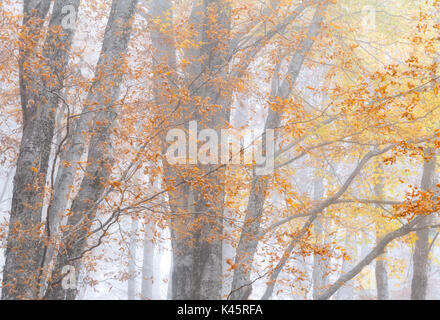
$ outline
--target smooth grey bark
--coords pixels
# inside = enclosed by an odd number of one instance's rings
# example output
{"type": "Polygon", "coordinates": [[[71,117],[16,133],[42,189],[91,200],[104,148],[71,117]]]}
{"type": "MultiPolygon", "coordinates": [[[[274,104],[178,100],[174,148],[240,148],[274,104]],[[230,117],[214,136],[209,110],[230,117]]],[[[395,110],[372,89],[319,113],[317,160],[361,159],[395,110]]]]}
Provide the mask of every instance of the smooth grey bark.
{"type": "MultiPolygon", "coordinates": [[[[360,246],[360,257],[361,259],[367,255],[369,253],[370,249],[370,243],[371,239],[369,230],[362,230],[359,237],[361,241],[360,246]]],[[[368,286],[364,286],[362,282],[358,281],[359,290],[358,291],[358,299],[363,300],[370,300],[372,296],[371,290],[368,286]]]]}
{"type": "Polygon", "coordinates": [[[143,246],[143,259],[142,272],[141,293],[142,299],[153,300],[153,287],[154,281],[158,281],[154,277],[154,258],[155,256],[154,251],[155,247],[153,241],[154,236],[155,224],[153,222],[146,224],[145,232],[145,236],[143,246]]]}
{"type": "MultiPolygon", "coordinates": [[[[172,239],[173,260],[171,277],[172,299],[219,299],[221,294],[222,268],[222,245],[221,241],[224,188],[223,177],[224,169],[213,171],[215,165],[197,165],[204,180],[204,186],[190,186],[186,184],[168,192],[171,210],[174,216],[170,224],[172,239]],[[204,174],[212,171],[209,176],[204,174]]],[[[229,107],[231,94],[223,92],[212,80],[219,77],[227,78],[227,56],[229,52],[230,9],[227,0],[203,0],[194,5],[189,21],[194,27],[194,39],[202,45],[198,48],[190,48],[184,51],[185,60],[190,63],[184,68],[184,83],[192,97],[199,97],[210,104],[222,106],[203,115],[203,126],[198,129],[211,128],[217,130],[229,121],[229,107]],[[225,39],[214,39],[212,33],[213,28],[220,30],[219,34],[225,35],[225,39]],[[211,20],[211,14],[216,17],[215,21],[211,20]]],[[[153,45],[165,62],[172,64],[175,60],[175,52],[170,50],[174,42],[165,33],[155,30],[152,34],[153,45]]],[[[189,120],[200,120],[204,110],[200,110],[194,105],[185,105],[175,113],[177,122],[186,124],[189,120]]],[[[187,171],[165,165],[165,180],[168,188],[170,184],[182,182],[187,171]]],[[[171,10],[171,1],[153,1],[150,8],[151,17],[159,18],[171,10]]],[[[157,81],[155,99],[159,105],[167,104],[163,97],[169,94],[161,89],[161,83],[157,81]]]]}
{"type": "MultiPolygon", "coordinates": [[[[386,266],[384,259],[380,257],[376,259],[375,274],[376,281],[377,299],[380,300],[387,300],[389,299],[388,278],[386,266]]],[[[382,257],[386,254],[386,250],[382,256],[382,257]]]]}
{"type": "MultiPolygon", "coordinates": [[[[312,283],[313,287],[313,299],[320,295],[320,294],[328,283],[328,279],[326,275],[327,264],[326,257],[322,256],[318,254],[314,254],[313,259],[312,283]]],[[[323,245],[324,241],[325,230],[322,219],[317,218],[314,225],[314,229],[317,239],[317,245],[323,245]]],[[[314,200],[319,201],[324,195],[323,177],[316,177],[314,181],[314,200]]]]}
{"type": "MultiPolygon", "coordinates": [[[[182,276],[179,270],[179,260],[175,255],[173,275],[173,298],[217,300],[221,298],[222,280],[222,241],[225,185],[224,184],[224,168],[217,169],[218,164],[208,165],[198,164],[201,174],[213,173],[204,177],[204,186],[190,187],[189,201],[193,198],[195,205],[188,204],[188,212],[195,212],[193,224],[198,224],[195,229],[195,244],[192,252],[193,270],[184,269],[190,272],[191,282],[191,292],[185,297],[180,290],[185,289],[177,285],[182,276]],[[199,221],[201,215],[205,217],[199,221]]],[[[193,62],[188,71],[187,80],[193,81],[195,78],[194,96],[199,96],[213,105],[221,106],[209,111],[200,110],[195,106],[191,106],[193,119],[199,120],[200,130],[208,128],[216,130],[219,137],[221,128],[230,121],[230,107],[233,93],[228,89],[221,88],[215,84],[215,80],[219,78],[227,82],[228,75],[228,67],[227,60],[230,44],[230,28],[231,10],[229,1],[219,0],[204,0],[199,8],[195,7],[193,11],[193,20],[199,28],[199,36],[203,44],[199,50],[190,50],[187,54],[187,59],[193,62]],[[214,80],[203,84],[203,77],[214,80]],[[214,12],[217,21],[212,21],[210,16],[214,12]],[[213,34],[213,28],[217,29],[218,35],[213,34]],[[202,64],[196,61],[202,59],[202,64]]],[[[181,246],[188,243],[186,238],[177,245],[181,246]]]]}
{"type": "MultiPolygon", "coordinates": [[[[70,5],[77,9],[79,5],[79,0],[63,0],[55,1],[50,18],[48,31],[43,48],[42,60],[36,57],[36,53],[32,52],[41,36],[43,21],[49,12],[51,1],[24,0],[23,14],[23,26],[36,43],[21,43],[19,64],[20,76],[19,82],[23,119],[23,130],[13,187],[13,193],[6,252],[6,260],[3,275],[3,282],[2,299],[34,299],[38,297],[38,287],[41,281],[42,268],[44,264],[44,240],[41,235],[40,228],[45,188],[55,124],[55,117],[59,102],[59,95],[64,86],[65,70],[69,60],[70,50],[75,28],[62,29],[63,7],[70,5]]],[[[46,238],[50,237],[50,229],[46,228],[46,238]]]]}
{"type": "MultiPolygon", "coordinates": [[[[413,254],[413,275],[411,285],[411,300],[425,300],[428,286],[429,252],[430,243],[429,238],[430,229],[428,228],[416,231],[417,238],[413,254]]],[[[424,153],[425,158],[421,183],[421,189],[425,191],[434,191],[436,178],[435,176],[436,158],[435,151],[430,148],[425,148],[424,153]]],[[[423,227],[429,224],[431,220],[431,216],[425,216],[416,227],[423,227]]]]}
{"type": "MultiPolygon", "coordinates": [[[[60,249],[56,258],[55,265],[45,297],[49,299],[60,299],[73,300],[77,293],[76,289],[63,290],[60,280],[62,276],[62,268],[67,265],[75,267],[77,280],[78,279],[81,265],[81,259],[84,253],[90,226],[88,221],[93,220],[96,212],[95,206],[104,193],[114,159],[110,137],[110,133],[117,115],[114,105],[118,98],[122,79],[122,69],[123,57],[127,50],[132,28],[132,21],[136,11],[138,0],[113,0],[108,22],[106,28],[100,57],[96,69],[96,81],[92,84],[93,100],[98,105],[92,125],[93,133],[88,149],[88,165],[81,183],[79,191],[72,203],[71,212],[68,218],[66,231],[63,238],[64,246],[60,249]]],[[[83,119],[89,119],[82,114],[78,126],[80,128],[88,123],[83,119]]]]}
{"type": "Polygon", "coordinates": [[[171,256],[171,261],[170,266],[168,279],[167,294],[166,299],[168,300],[172,300],[172,281],[171,276],[172,278],[173,263],[173,259],[171,256]]]}
{"type": "Polygon", "coordinates": [[[0,194],[0,206],[4,201],[5,203],[5,196],[8,189],[9,181],[11,177],[15,170],[14,169],[10,169],[6,177],[2,188],[0,194]]]}
{"type": "MultiPolygon", "coordinates": [[[[112,10],[107,25],[100,57],[97,64],[95,72],[95,80],[88,92],[85,105],[79,116],[73,119],[67,119],[68,132],[60,153],[57,174],[54,186],[54,191],[48,211],[48,215],[51,221],[51,228],[55,231],[57,231],[69,203],[69,199],[76,175],[80,168],[79,163],[86,150],[86,133],[93,131],[93,127],[89,122],[96,121],[95,117],[113,109],[119,95],[122,70],[118,70],[121,66],[121,56],[125,53],[124,42],[128,41],[127,34],[120,36],[117,34],[118,30],[126,21],[127,17],[124,17],[120,11],[116,12],[112,10]]],[[[116,5],[121,6],[125,5],[121,3],[112,3],[112,8],[116,8],[116,5]]],[[[127,2],[127,8],[132,7],[131,3],[127,2]]],[[[108,118],[115,116],[109,113],[108,118]]]]}
{"type": "MultiPolygon", "coordinates": [[[[157,104],[164,108],[165,112],[170,115],[174,114],[177,122],[183,117],[180,113],[178,106],[175,111],[167,98],[168,90],[177,90],[176,76],[174,71],[176,67],[176,56],[175,39],[166,32],[163,32],[154,22],[155,19],[160,19],[161,24],[167,22],[173,26],[172,21],[167,21],[167,17],[172,17],[172,0],[151,0],[149,7],[149,21],[151,25],[150,35],[154,51],[153,68],[154,70],[166,68],[166,73],[159,72],[159,75],[153,82],[154,97],[157,104]]],[[[180,296],[187,297],[190,295],[190,277],[193,266],[193,262],[190,254],[192,250],[187,244],[179,245],[179,235],[177,231],[178,227],[175,222],[171,221],[170,225],[172,252],[172,261],[169,277],[167,299],[179,299],[180,296]],[[179,279],[179,273],[183,279],[179,279]]],[[[180,189],[168,192],[170,209],[175,214],[179,212],[179,208],[188,208],[188,186],[184,185],[180,189]]],[[[164,181],[166,186],[170,188],[177,176],[177,171],[170,166],[164,165],[164,181]]],[[[165,137],[162,136],[163,148],[165,151],[165,137]]]]}
{"type": "MultiPolygon", "coordinates": [[[[384,259],[386,256],[386,250],[384,250],[384,253],[376,259],[375,270],[376,285],[377,299],[380,300],[388,300],[389,298],[388,278],[386,266],[386,263],[384,259]]],[[[375,195],[379,200],[383,200],[383,190],[384,186],[383,177],[381,177],[374,187],[375,195]]],[[[376,225],[376,243],[380,241],[381,235],[380,226],[376,225]]],[[[378,174],[383,174],[383,167],[379,166],[378,170],[378,174]]]]}
{"type": "Polygon", "coordinates": [[[129,247],[128,256],[128,270],[129,278],[127,282],[127,300],[135,300],[137,295],[137,281],[136,258],[136,248],[137,250],[136,239],[138,226],[138,222],[137,218],[133,218],[131,222],[130,231],[129,247]]]}
{"type": "MultiPolygon", "coordinates": [[[[224,239],[222,242],[222,258],[223,262],[222,264],[223,272],[222,297],[227,296],[231,290],[232,279],[233,271],[230,270],[231,267],[227,260],[233,261],[235,256],[235,249],[233,243],[233,230],[234,228],[230,223],[234,217],[234,210],[227,207],[224,208],[224,226],[223,231],[224,239]]],[[[245,104],[243,100],[246,97],[242,94],[237,94],[237,103],[239,104],[231,114],[231,125],[237,130],[239,130],[246,127],[251,107],[245,104]]]]}
{"type": "Polygon", "coordinates": [[[233,211],[228,208],[225,208],[225,214],[224,212],[225,221],[223,233],[225,238],[222,242],[222,260],[223,258],[222,266],[223,270],[222,271],[223,280],[222,287],[222,297],[228,294],[231,290],[232,277],[231,267],[228,261],[233,261],[235,254],[235,249],[232,242],[231,237],[233,231],[233,227],[229,223],[228,218],[233,218],[233,211]]]}
{"type": "MultiPolygon", "coordinates": [[[[231,293],[231,299],[237,300],[242,299],[246,289],[246,285],[250,283],[250,277],[251,273],[249,269],[252,265],[259,239],[255,236],[259,234],[260,226],[260,220],[262,216],[268,182],[268,176],[258,176],[254,174],[251,184],[251,188],[244,225],[239,242],[235,260],[235,264],[238,266],[234,273],[231,293]]],[[[301,41],[297,50],[294,54],[290,61],[286,77],[279,87],[277,84],[272,86],[271,97],[285,99],[290,95],[293,86],[300,72],[305,58],[312,47],[316,38],[319,34],[323,19],[322,15],[327,6],[327,3],[318,5],[310,26],[307,32],[307,37],[301,41]]],[[[280,124],[281,118],[281,114],[269,107],[269,112],[265,127],[265,132],[269,129],[276,129],[280,124]]],[[[263,141],[265,140],[263,134],[263,141]]]]}
{"type": "MultiPolygon", "coordinates": [[[[348,281],[338,289],[336,299],[339,300],[349,300],[354,298],[354,288],[352,284],[353,283],[348,281]]],[[[352,238],[350,233],[347,230],[345,238],[345,248],[347,252],[350,257],[354,257],[354,250],[347,250],[352,242],[352,238]]],[[[353,267],[351,262],[344,259],[342,263],[341,273],[343,275],[350,271],[352,267],[353,267]]],[[[317,300],[319,296],[313,299],[317,300]]]]}

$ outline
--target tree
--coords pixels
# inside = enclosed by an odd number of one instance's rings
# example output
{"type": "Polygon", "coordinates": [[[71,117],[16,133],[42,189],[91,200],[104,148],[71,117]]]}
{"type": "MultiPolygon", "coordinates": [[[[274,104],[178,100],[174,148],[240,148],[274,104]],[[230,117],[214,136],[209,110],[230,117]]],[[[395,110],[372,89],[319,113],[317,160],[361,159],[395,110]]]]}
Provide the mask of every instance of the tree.
{"type": "MultiPolygon", "coordinates": [[[[421,220],[417,226],[421,228],[421,230],[416,231],[417,238],[413,255],[413,274],[411,288],[411,299],[418,300],[425,300],[426,298],[428,281],[427,278],[429,260],[428,259],[430,248],[429,236],[430,230],[429,228],[423,228],[430,224],[430,215],[421,220]]],[[[431,149],[425,149],[425,160],[423,168],[423,174],[421,182],[421,190],[430,191],[434,189],[435,185],[434,181],[435,177],[436,156],[431,149]]]]}
{"type": "MultiPolygon", "coordinates": [[[[70,287],[65,294],[60,281],[63,276],[62,270],[64,266],[72,264],[78,272],[80,268],[80,260],[84,253],[87,235],[90,231],[89,221],[93,219],[96,213],[96,204],[105,192],[106,186],[102,183],[110,178],[110,167],[113,161],[112,147],[110,137],[110,133],[117,115],[114,105],[118,99],[122,77],[121,69],[123,65],[123,59],[130,39],[131,27],[137,4],[137,0],[129,1],[114,0],[112,6],[104,37],[100,58],[96,67],[96,79],[92,86],[92,90],[88,100],[89,107],[100,106],[93,119],[92,129],[96,130],[90,141],[88,155],[88,166],[81,183],[80,190],[73,201],[66,226],[63,245],[56,256],[53,270],[45,297],[49,299],[60,299],[64,297],[70,300],[76,296],[76,289],[70,287]]],[[[70,166],[62,164],[76,162],[78,155],[83,151],[81,147],[82,143],[78,141],[74,141],[67,147],[75,150],[70,150],[69,155],[76,154],[73,159],[69,157],[61,161],[61,170],[70,166]]],[[[72,133],[73,139],[83,139],[81,133],[90,121],[90,112],[87,116],[77,118],[79,122],[73,125],[76,131],[72,133]]]]}
{"type": "Polygon", "coordinates": [[[39,40],[44,36],[43,23],[49,12],[51,1],[24,1],[23,10],[23,41],[20,47],[20,88],[21,104],[23,112],[23,131],[17,163],[9,227],[8,239],[5,268],[3,280],[7,284],[2,291],[2,299],[33,298],[38,297],[38,285],[41,274],[34,271],[40,269],[42,258],[42,239],[40,233],[44,193],[42,192],[45,185],[52,139],[54,134],[55,116],[59,101],[59,94],[62,88],[72,40],[74,29],[62,30],[63,8],[68,5],[78,10],[79,1],[56,1],[52,11],[45,43],[42,49],[42,56],[37,54],[39,50],[38,45],[39,40]]]}

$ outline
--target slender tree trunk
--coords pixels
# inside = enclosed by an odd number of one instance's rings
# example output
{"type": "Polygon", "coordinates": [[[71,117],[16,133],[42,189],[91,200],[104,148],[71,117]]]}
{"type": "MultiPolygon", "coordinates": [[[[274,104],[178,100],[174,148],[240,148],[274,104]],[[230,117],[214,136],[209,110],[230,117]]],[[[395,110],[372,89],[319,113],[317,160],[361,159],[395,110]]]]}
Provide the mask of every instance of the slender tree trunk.
{"type": "Polygon", "coordinates": [[[130,236],[129,249],[128,255],[129,253],[128,269],[129,277],[127,284],[127,300],[136,300],[137,292],[137,281],[136,258],[136,250],[137,246],[136,244],[136,240],[138,225],[138,221],[136,217],[131,220],[130,236]]]}
{"type": "Polygon", "coordinates": [[[171,256],[171,259],[169,273],[168,277],[167,294],[166,299],[168,300],[172,300],[172,273],[174,260],[173,262],[173,256],[171,256]]]}
{"type": "MultiPolygon", "coordinates": [[[[417,238],[413,255],[413,276],[411,286],[411,300],[425,300],[426,298],[428,283],[429,249],[430,245],[429,238],[429,234],[430,228],[416,231],[417,238]]],[[[435,151],[429,148],[426,148],[424,154],[426,159],[425,160],[423,168],[423,173],[421,183],[421,189],[425,191],[434,191],[435,185],[435,176],[436,158],[435,151]]],[[[429,224],[432,216],[427,216],[416,226],[421,227],[429,224]]]]}
{"type": "Polygon", "coordinates": [[[232,279],[231,277],[232,273],[230,269],[231,267],[228,261],[233,261],[235,254],[235,249],[232,244],[231,236],[234,228],[229,225],[227,218],[232,218],[233,216],[231,210],[229,208],[225,208],[225,218],[224,234],[225,238],[222,242],[222,252],[223,264],[222,262],[223,270],[223,278],[224,280],[222,284],[222,297],[229,294],[231,287],[232,279]]]}
{"type": "MultiPolygon", "coordinates": [[[[367,300],[371,299],[372,293],[371,295],[370,284],[371,279],[370,272],[367,272],[357,279],[359,287],[358,296],[358,300],[367,300]]],[[[369,230],[362,230],[360,237],[361,238],[360,249],[360,258],[362,259],[369,253],[370,249],[370,245],[371,239],[369,230]]],[[[360,221],[364,220],[362,216],[360,221]]],[[[366,266],[369,268],[370,270],[370,266],[366,266]]]]}
{"type": "MultiPolygon", "coordinates": [[[[313,259],[312,286],[313,284],[313,299],[315,299],[320,295],[327,284],[327,278],[326,274],[327,264],[326,258],[318,254],[314,254],[313,259]]],[[[314,183],[314,200],[319,201],[323,198],[324,192],[323,179],[320,177],[316,177],[314,183]]],[[[315,232],[317,239],[317,244],[323,244],[324,242],[325,229],[322,223],[322,219],[317,218],[314,225],[315,232]]]]}
{"type": "MultiPolygon", "coordinates": [[[[217,170],[208,176],[204,174],[212,171],[218,164],[213,165],[197,165],[199,175],[204,176],[203,186],[185,184],[169,192],[170,206],[174,215],[170,225],[172,237],[173,263],[171,278],[172,299],[219,299],[221,294],[222,270],[222,220],[224,196],[224,169],[217,170]]],[[[206,112],[191,103],[179,111],[180,118],[175,121],[186,124],[190,120],[201,120],[199,130],[210,128],[220,133],[220,127],[229,121],[229,110],[231,94],[214,84],[216,79],[226,80],[225,62],[229,53],[230,10],[228,1],[220,0],[203,0],[194,5],[189,22],[194,26],[195,34],[194,38],[197,43],[203,43],[200,47],[185,50],[185,60],[190,62],[184,70],[185,77],[184,82],[192,98],[198,97],[217,107],[206,112]],[[218,33],[214,33],[214,28],[218,33]]],[[[165,169],[165,178],[167,186],[189,179],[187,173],[196,167],[191,165],[185,168],[189,170],[177,169],[167,165],[165,169]]],[[[156,32],[151,40],[163,40],[155,45],[162,54],[163,59],[173,62],[174,54],[169,52],[170,48],[163,48],[165,43],[170,43],[166,35],[156,32]]],[[[162,16],[172,8],[170,1],[153,1],[152,12],[156,18],[162,16]]],[[[169,95],[161,90],[157,90],[156,99],[160,105],[165,102],[161,97],[169,95]]]]}
{"type": "MultiPolygon", "coordinates": [[[[354,298],[354,289],[352,281],[346,283],[337,291],[337,295],[336,299],[339,300],[350,300],[354,298]]],[[[355,251],[353,250],[347,250],[350,246],[352,242],[352,236],[351,236],[349,231],[347,231],[346,234],[345,239],[345,243],[344,247],[345,247],[348,252],[347,252],[351,258],[355,258],[355,251]]],[[[342,263],[342,269],[341,271],[342,275],[346,274],[351,269],[352,265],[353,264],[349,261],[344,259],[342,263]]],[[[316,297],[315,300],[316,300],[320,297],[316,297]]]]}
{"type": "MultiPolygon", "coordinates": [[[[260,220],[262,216],[268,182],[268,177],[254,175],[252,179],[250,195],[248,202],[247,212],[236,255],[235,264],[238,266],[234,273],[232,285],[231,299],[242,299],[246,291],[246,286],[250,284],[251,268],[259,240],[255,236],[259,234],[260,226],[260,220]]],[[[271,95],[274,98],[278,98],[285,99],[289,97],[293,85],[297,79],[302,67],[305,57],[309,52],[313,45],[315,40],[319,33],[323,19],[322,15],[328,4],[318,5],[310,27],[307,33],[307,37],[300,42],[298,49],[293,56],[288,67],[287,77],[280,86],[273,84],[271,95]]],[[[281,118],[281,114],[269,107],[269,114],[265,126],[265,133],[269,129],[277,128],[280,124],[281,118]]],[[[274,81],[275,84],[279,81],[274,81]]]]}
{"type": "MultiPolygon", "coordinates": [[[[386,255],[386,250],[384,250],[384,253],[376,259],[375,270],[376,285],[377,297],[378,300],[388,300],[389,298],[388,278],[385,259],[386,255]]],[[[379,179],[379,182],[376,183],[374,187],[375,194],[378,200],[383,200],[383,189],[384,187],[382,175],[379,179]]],[[[376,225],[376,243],[378,243],[383,235],[383,231],[382,233],[379,225],[376,225]]],[[[377,174],[383,175],[383,167],[379,166],[377,174]]]]}
{"type": "Polygon", "coordinates": [[[155,223],[147,223],[145,230],[145,236],[143,248],[143,254],[142,277],[142,286],[141,291],[142,299],[153,300],[153,289],[154,281],[158,281],[154,277],[154,260],[155,256],[154,251],[155,247],[153,241],[155,227],[155,223]]]}
{"type": "MultiPolygon", "coordinates": [[[[43,246],[45,239],[41,238],[42,220],[42,212],[48,167],[54,133],[56,111],[58,107],[58,96],[63,88],[63,80],[65,76],[65,70],[69,60],[70,50],[74,32],[74,28],[66,30],[62,29],[63,7],[70,5],[78,10],[79,0],[63,0],[55,1],[50,19],[48,32],[43,49],[42,61],[36,57],[36,47],[41,36],[42,22],[49,12],[51,1],[24,0],[24,7],[23,27],[28,35],[35,43],[22,43],[19,62],[20,74],[20,91],[23,114],[23,131],[14,182],[12,203],[6,252],[6,260],[3,275],[3,282],[2,299],[34,299],[38,296],[42,270],[44,265],[43,246]]],[[[46,230],[48,237],[51,230],[46,230]]]]}
{"type": "Polygon", "coordinates": [[[388,277],[387,273],[386,264],[383,258],[386,254],[386,250],[382,256],[383,257],[379,257],[376,259],[375,274],[376,279],[377,299],[380,300],[387,300],[389,299],[388,286],[388,277]]]}
{"type": "MultiPolygon", "coordinates": [[[[78,290],[70,288],[64,291],[60,282],[63,266],[70,265],[74,267],[78,280],[81,263],[80,263],[86,244],[88,231],[90,227],[88,222],[94,218],[96,211],[96,204],[104,193],[113,161],[113,153],[110,138],[110,132],[117,114],[113,103],[118,99],[122,73],[123,55],[126,53],[132,29],[132,22],[137,6],[137,0],[113,0],[109,18],[106,29],[100,57],[96,69],[97,80],[92,86],[92,90],[96,90],[96,104],[99,108],[96,112],[93,122],[94,134],[91,139],[88,151],[88,165],[80,186],[80,190],[72,203],[71,209],[64,238],[65,244],[56,257],[55,266],[46,295],[47,299],[62,299],[73,300],[78,290]],[[103,73],[106,79],[102,78],[103,73]]],[[[83,125],[84,118],[80,121],[79,128],[83,125]]]]}

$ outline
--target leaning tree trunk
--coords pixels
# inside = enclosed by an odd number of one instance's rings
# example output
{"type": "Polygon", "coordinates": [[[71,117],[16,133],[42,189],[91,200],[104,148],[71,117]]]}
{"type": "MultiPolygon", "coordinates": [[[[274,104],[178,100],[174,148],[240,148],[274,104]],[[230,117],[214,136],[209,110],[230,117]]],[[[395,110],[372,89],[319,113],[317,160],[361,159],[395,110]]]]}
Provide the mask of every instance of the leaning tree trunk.
{"type": "Polygon", "coordinates": [[[389,299],[388,286],[388,278],[385,260],[384,259],[385,254],[386,256],[386,252],[385,250],[381,257],[376,258],[375,275],[376,279],[377,299],[380,300],[387,300],[389,299]]]}
{"type": "MultiPolygon", "coordinates": [[[[222,219],[224,196],[224,169],[215,170],[218,164],[200,164],[192,163],[184,168],[176,168],[166,162],[164,178],[168,191],[170,207],[173,215],[170,225],[172,238],[173,262],[171,274],[172,299],[219,299],[221,295],[222,269],[222,219]],[[186,180],[196,182],[196,176],[203,176],[203,183],[181,183],[186,180]],[[193,170],[199,170],[197,175],[190,175],[193,170]],[[176,184],[182,184],[176,188],[169,188],[176,184]]],[[[219,80],[228,85],[226,72],[229,50],[230,10],[228,1],[220,0],[204,0],[194,6],[189,20],[194,29],[194,39],[201,47],[185,49],[184,57],[189,63],[184,68],[184,84],[190,95],[190,101],[183,106],[178,101],[175,114],[177,123],[184,123],[183,128],[187,127],[190,120],[204,120],[199,122],[199,130],[209,128],[214,129],[220,137],[220,127],[229,121],[229,110],[231,95],[230,91],[217,85],[219,80]],[[195,102],[200,99],[213,106],[210,110],[201,109],[195,102]]],[[[153,46],[159,51],[160,63],[174,63],[175,55],[166,44],[172,45],[173,42],[166,33],[155,30],[152,33],[153,46]]],[[[171,1],[152,1],[151,12],[153,17],[164,19],[171,10],[171,1]]],[[[158,105],[167,105],[165,97],[170,94],[163,90],[162,80],[159,76],[155,85],[155,98],[158,105]]]]}
{"type": "MultiPolygon", "coordinates": [[[[416,231],[417,238],[413,255],[413,274],[411,288],[411,300],[425,300],[426,298],[428,283],[428,271],[429,259],[428,261],[430,243],[429,245],[429,228],[416,231]]],[[[425,159],[421,184],[421,189],[425,191],[434,191],[435,185],[435,176],[436,158],[435,151],[429,148],[426,148],[424,153],[425,159]]],[[[431,216],[426,216],[416,227],[422,227],[428,225],[431,219],[431,216]]]]}
{"type": "MultiPolygon", "coordinates": [[[[38,42],[42,35],[43,21],[49,12],[51,1],[25,0],[24,5],[24,15],[23,24],[24,32],[35,42],[30,44],[28,40],[21,42],[19,65],[20,73],[20,91],[23,114],[23,131],[14,182],[12,203],[6,252],[6,260],[3,275],[3,282],[2,299],[34,299],[38,296],[43,264],[43,248],[45,239],[41,238],[42,220],[42,212],[47,174],[55,124],[55,116],[58,108],[59,96],[63,88],[63,81],[70,54],[70,50],[75,28],[62,29],[63,11],[64,6],[70,5],[77,10],[79,5],[79,0],[63,0],[55,1],[43,50],[42,58],[38,58],[36,53],[38,42]]],[[[51,230],[46,230],[49,237],[51,230]]]]}
{"type": "MultiPolygon", "coordinates": [[[[250,269],[252,265],[257,246],[259,241],[256,237],[259,233],[261,220],[269,178],[266,176],[258,176],[254,174],[251,184],[250,196],[248,201],[247,212],[243,228],[236,253],[235,264],[238,266],[234,273],[233,278],[231,294],[231,299],[242,299],[245,294],[250,283],[250,278],[251,274],[250,269]]],[[[323,19],[322,15],[328,4],[319,4],[317,8],[311,24],[308,30],[306,38],[301,41],[289,64],[287,76],[280,86],[272,86],[271,97],[276,98],[287,99],[292,91],[292,87],[299,75],[305,58],[311,49],[315,40],[319,33],[323,19]]],[[[281,113],[269,108],[269,114],[265,126],[265,131],[279,127],[281,120],[281,113]]]]}
{"type": "MultiPolygon", "coordinates": [[[[64,239],[64,246],[59,250],[46,294],[47,299],[60,299],[73,300],[78,290],[71,288],[64,290],[61,285],[62,271],[64,266],[69,265],[74,266],[76,279],[78,279],[81,265],[81,259],[85,249],[90,226],[87,222],[94,219],[96,212],[96,205],[105,191],[113,162],[114,162],[110,135],[116,116],[115,102],[118,98],[122,79],[122,73],[123,57],[127,50],[132,28],[132,23],[137,7],[137,0],[113,0],[109,18],[105,32],[101,53],[96,69],[96,80],[91,87],[95,91],[93,104],[98,106],[92,126],[94,130],[88,149],[88,165],[80,186],[80,190],[72,203],[71,210],[67,223],[64,239]]],[[[78,127],[84,125],[80,123],[78,127]]]]}
{"type": "MultiPolygon", "coordinates": [[[[141,293],[142,299],[151,300],[153,299],[153,288],[155,279],[154,278],[154,256],[155,258],[154,251],[155,247],[153,242],[155,226],[155,222],[151,222],[146,224],[145,231],[145,237],[143,247],[143,259],[142,272],[141,289],[141,293]]],[[[155,280],[158,281],[158,279],[155,280]]]]}

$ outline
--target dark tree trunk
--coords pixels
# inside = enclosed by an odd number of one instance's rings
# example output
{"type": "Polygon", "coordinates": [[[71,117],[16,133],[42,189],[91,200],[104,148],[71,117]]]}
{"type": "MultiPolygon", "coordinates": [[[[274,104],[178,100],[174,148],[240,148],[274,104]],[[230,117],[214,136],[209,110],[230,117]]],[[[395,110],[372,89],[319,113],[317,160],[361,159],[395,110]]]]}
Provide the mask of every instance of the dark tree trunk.
{"type": "MultiPolygon", "coordinates": [[[[430,228],[416,231],[417,238],[413,255],[413,276],[411,286],[411,300],[425,300],[426,298],[428,283],[428,268],[429,262],[428,258],[429,254],[429,234],[430,228]]],[[[423,172],[421,184],[421,189],[425,191],[434,191],[435,183],[435,178],[436,156],[432,149],[425,149],[425,157],[426,157],[423,168],[423,172]]],[[[416,226],[419,228],[428,225],[432,217],[427,216],[416,226]]]]}
{"type": "MultiPolygon", "coordinates": [[[[94,218],[96,213],[96,205],[105,191],[114,158],[110,137],[110,133],[117,115],[114,104],[118,97],[123,74],[121,68],[123,61],[123,57],[127,50],[132,28],[132,21],[135,14],[138,0],[113,0],[108,22],[105,33],[100,57],[96,69],[97,80],[92,86],[93,100],[99,107],[93,121],[94,132],[88,150],[88,165],[80,186],[80,190],[74,200],[73,200],[65,234],[63,238],[65,242],[63,248],[61,248],[56,258],[55,265],[45,297],[49,299],[63,299],[72,300],[76,297],[77,289],[70,288],[64,291],[61,284],[63,266],[72,265],[76,270],[75,278],[79,278],[82,257],[85,249],[90,226],[88,222],[94,218]],[[101,74],[105,74],[105,79],[102,78],[101,74]]],[[[80,122],[86,121],[84,117],[80,122]]]]}

